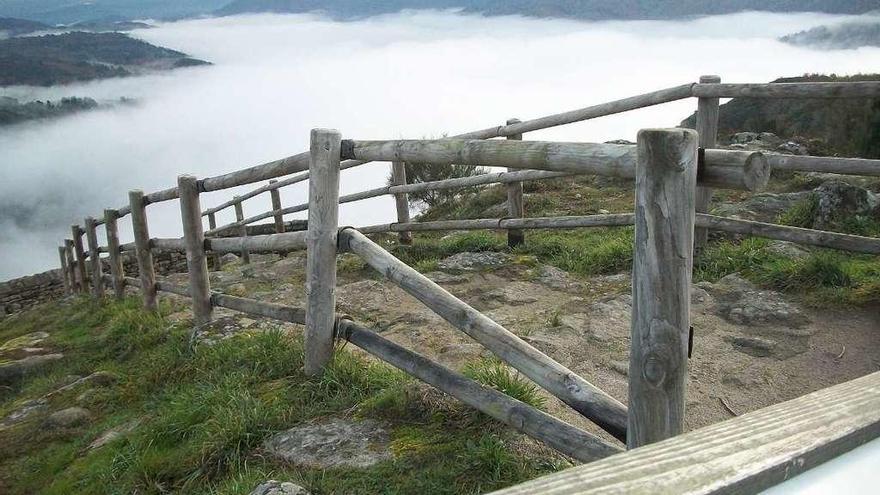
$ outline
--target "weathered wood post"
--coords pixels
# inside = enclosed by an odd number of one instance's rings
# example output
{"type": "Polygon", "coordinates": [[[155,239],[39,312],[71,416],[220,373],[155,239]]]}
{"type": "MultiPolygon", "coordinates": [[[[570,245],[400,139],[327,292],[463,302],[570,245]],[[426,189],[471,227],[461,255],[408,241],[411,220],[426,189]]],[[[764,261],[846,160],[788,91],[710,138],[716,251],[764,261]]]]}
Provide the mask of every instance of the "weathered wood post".
{"type": "MultiPolygon", "coordinates": [[[[222,269],[222,262],[221,257],[217,252],[212,252],[211,256],[212,262],[212,270],[218,271],[222,269]]],[[[209,228],[211,231],[217,228],[215,212],[214,214],[213,212],[208,214],[209,228]]]]}
{"type": "MultiPolygon", "coordinates": [[[[233,199],[237,201],[234,206],[235,210],[236,218],[237,222],[244,221],[243,206],[239,196],[234,196],[233,199]]],[[[243,248],[241,252],[241,259],[243,264],[249,264],[250,262],[249,250],[247,248],[243,248]]],[[[239,228],[241,238],[242,237],[247,237],[247,225],[242,225],[239,228]]]]}
{"type": "Polygon", "coordinates": [[[97,237],[97,221],[92,217],[86,217],[84,220],[86,228],[86,234],[89,250],[89,258],[91,271],[92,287],[92,294],[97,298],[102,298],[104,295],[104,284],[103,273],[97,237]]]}
{"type": "Polygon", "coordinates": [[[638,133],[638,157],[636,170],[635,243],[633,266],[633,293],[630,358],[627,446],[634,448],[675,436],[683,431],[686,386],[691,272],[695,209],[695,198],[698,137],[696,131],[683,129],[646,129],[638,133]]]}
{"type": "Polygon", "coordinates": [[[73,239],[74,250],[76,257],[76,265],[80,283],[79,286],[80,293],[87,293],[89,289],[89,285],[85,257],[82,240],[83,230],[79,225],[71,225],[71,231],[73,239]]]}
{"type": "MultiPolygon", "coordinates": [[[[513,182],[507,184],[508,216],[511,218],[524,218],[523,182],[513,182]]],[[[524,230],[510,229],[507,234],[508,236],[508,247],[513,248],[524,243],[524,230]]],[[[515,134],[507,137],[508,140],[522,140],[522,134],[515,134]]],[[[519,119],[514,118],[507,121],[507,125],[521,123],[519,119]]],[[[516,169],[508,168],[508,172],[518,171],[516,169]]]]}
{"type": "MultiPolygon", "coordinates": [[[[716,148],[719,116],[719,98],[698,98],[698,105],[696,119],[696,130],[699,136],[699,147],[706,149],[716,148]]],[[[713,193],[711,188],[705,187],[697,187],[695,208],[697,213],[709,213],[713,193]]],[[[695,232],[695,241],[694,248],[697,253],[706,246],[708,239],[708,228],[697,228],[695,232]]],[[[714,75],[705,75],[700,77],[700,83],[721,83],[721,77],[714,75]]]]}
{"type": "MultiPolygon", "coordinates": [[[[272,210],[276,212],[281,210],[282,206],[280,194],[280,190],[277,188],[270,190],[270,193],[272,210]]],[[[284,233],[285,229],[283,217],[283,214],[279,213],[275,213],[274,217],[275,231],[277,233],[284,233]]],[[[273,179],[269,181],[269,184],[274,184],[279,181],[273,179]]]]}
{"type": "MultiPolygon", "coordinates": [[[[410,214],[407,193],[394,193],[398,223],[410,223],[410,214]]],[[[405,185],[407,182],[405,162],[396,161],[392,163],[392,186],[405,185]]],[[[409,246],[412,242],[412,233],[408,231],[401,231],[399,234],[399,243],[409,246]]]]}
{"type": "Polygon", "coordinates": [[[205,239],[202,221],[198,182],[195,177],[188,175],[180,175],[178,179],[178,188],[183,229],[187,260],[187,266],[189,277],[189,286],[194,316],[194,325],[199,326],[210,322],[212,318],[212,307],[209,277],[205,247],[205,239]]]}
{"type": "Polygon", "coordinates": [[[72,239],[65,239],[64,244],[65,252],[67,261],[68,275],[71,286],[71,292],[75,293],[81,290],[77,278],[74,255],[74,244],[72,239]]]}
{"type": "Polygon", "coordinates": [[[304,372],[310,376],[318,376],[332,357],[334,343],[336,266],[338,222],[338,209],[341,136],[340,131],[328,129],[312,129],[310,139],[310,167],[307,248],[307,275],[306,284],[307,300],[304,372]]]}
{"type": "Polygon", "coordinates": [[[113,209],[104,209],[105,227],[108,245],[109,262],[113,288],[116,299],[123,299],[125,295],[124,267],[123,263],[118,231],[118,221],[119,215],[117,210],[113,209]]]}
{"type": "Polygon", "coordinates": [[[154,311],[158,309],[156,280],[150,242],[149,232],[146,215],[146,204],[143,191],[139,190],[134,190],[129,193],[132,223],[138,268],[141,284],[141,291],[144,301],[144,307],[149,311],[154,311]]]}
{"type": "Polygon", "coordinates": [[[68,295],[72,294],[72,289],[69,277],[69,271],[67,263],[66,252],[65,247],[59,245],[58,250],[60,262],[60,268],[61,270],[60,275],[64,289],[65,294],[68,295]]]}

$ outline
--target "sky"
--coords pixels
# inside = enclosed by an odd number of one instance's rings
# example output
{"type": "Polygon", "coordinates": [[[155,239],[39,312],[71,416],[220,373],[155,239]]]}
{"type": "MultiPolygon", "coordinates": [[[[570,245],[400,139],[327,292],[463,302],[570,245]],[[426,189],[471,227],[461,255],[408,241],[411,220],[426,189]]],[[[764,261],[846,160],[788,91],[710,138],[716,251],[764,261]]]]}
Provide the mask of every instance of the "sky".
{"type": "MultiPolygon", "coordinates": [[[[678,21],[619,21],[591,22],[464,15],[455,12],[419,11],[382,16],[354,22],[338,22],[312,15],[254,15],[164,23],[153,29],[133,31],[132,36],[213,62],[214,66],[183,69],[166,73],[49,88],[6,88],[0,94],[29,100],[85,95],[101,101],[136,98],[137,104],[0,129],[0,206],[20,210],[18,224],[11,221],[9,212],[0,212],[0,281],[53,268],[58,266],[57,246],[86,215],[100,216],[104,208],[124,206],[131,188],[149,192],[173,186],[182,172],[204,178],[307,151],[309,130],[318,127],[338,128],[346,139],[434,138],[502,124],[509,118],[529,119],[695,81],[703,74],[719,74],[725,82],[767,82],[778,77],[815,73],[853,74],[880,71],[880,48],[820,52],[783,44],[775,38],[815,26],[844,22],[855,17],[820,14],[745,13],[678,21]]],[[[674,126],[694,111],[697,101],[691,99],[525,135],[525,139],[600,142],[613,139],[634,139],[639,128],[674,126]]],[[[393,221],[395,210],[391,198],[379,198],[340,206],[341,224],[362,225],[393,221]]],[[[342,172],[341,195],[383,185],[389,173],[388,163],[375,163],[342,172]]],[[[152,237],[180,236],[179,204],[175,201],[150,206],[148,212],[152,237]]],[[[285,207],[306,202],[307,185],[301,184],[281,190],[285,207]]],[[[255,186],[204,194],[202,207],[218,204],[255,186]]],[[[269,209],[269,197],[265,195],[244,202],[246,217],[269,209]]],[[[120,222],[123,242],[130,242],[130,220],[120,222]]],[[[233,219],[230,208],[217,218],[223,224],[233,219]]]]}

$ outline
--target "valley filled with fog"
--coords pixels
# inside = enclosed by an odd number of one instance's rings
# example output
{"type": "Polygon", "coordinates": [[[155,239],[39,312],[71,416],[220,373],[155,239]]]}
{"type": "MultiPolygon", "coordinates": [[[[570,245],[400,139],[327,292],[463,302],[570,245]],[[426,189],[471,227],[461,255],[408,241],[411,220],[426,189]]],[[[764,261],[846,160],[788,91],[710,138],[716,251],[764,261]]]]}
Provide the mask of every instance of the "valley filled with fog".
{"type": "MultiPolygon", "coordinates": [[[[408,12],[341,23],[313,15],[254,15],[160,23],[157,28],[133,31],[132,36],[212,62],[214,66],[183,69],[166,73],[47,88],[0,88],[0,95],[26,99],[53,99],[76,95],[104,102],[133,97],[137,103],[83,113],[51,121],[36,121],[0,129],[0,280],[54,268],[58,262],[56,247],[86,215],[100,215],[104,208],[124,206],[128,190],[139,188],[148,192],[174,185],[178,174],[215,175],[306,151],[311,127],[339,128],[344,138],[377,139],[437,137],[503,124],[510,117],[528,119],[697,80],[701,74],[720,74],[725,82],[767,82],[778,77],[815,73],[857,74],[880,71],[880,48],[822,51],[786,45],[776,38],[817,26],[853,20],[851,15],[746,13],[681,21],[621,21],[587,22],[465,15],[452,12],[408,12]]],[[[634,138],[639,128],[676,126],[696,108],[696,100],[688,100],[526,135],[526,139],[545,139],[593,142],[634,138]]],[[[391,221],[395,211],[390,198],[379,198],[340,207],[341,225],[364,225],[391,221]]],[[[343,172],[342,195],[378,186],[387,181],[388,164],[374,163],[343,172]]],[[[149,207],[150,232],[153,237],[180,236],[178,203],[170,202],[149,207]]],[[[281,190],[285,207],[306,201],[306,183],[281,190]]],[[[245,201],[246,217],[269,209],[268,195],[245,201]]],[[[227,201],[233,190],[202,195],[202,208],[227,201]]],[[[124,243],[131,241],[128,217],[120,223],[124,243]]],[[[223,224],[233,219],[230,208],[217,219],[223,224]]]]}

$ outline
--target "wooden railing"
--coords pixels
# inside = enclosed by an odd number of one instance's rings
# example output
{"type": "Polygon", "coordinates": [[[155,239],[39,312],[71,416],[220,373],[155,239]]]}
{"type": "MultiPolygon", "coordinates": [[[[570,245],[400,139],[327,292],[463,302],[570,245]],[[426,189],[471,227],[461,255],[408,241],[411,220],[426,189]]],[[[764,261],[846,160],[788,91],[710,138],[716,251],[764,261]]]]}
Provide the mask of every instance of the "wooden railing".
{"type": "MultiPolygon", "coordinates": [[[[311,132],[309,152],[203,180],[182,174],[176,187],[152,193],[130,192],[128,206],[105,210],[103,220],[88,218],[58,250],[66,288],[103,297],[106,283],[121,298],[127,285],[139,288],[147,310],[155,310],[160,291],[191,298],[195,326],[211,322],[215,306],[305,325],[305,373],[319,375],[332,357],[335,339],[343,339],[575,459],[586,462],[624,451],[621,447],[484,386],[396,344],[336,313],[335,294],[337,253],[353,253],[450,323],[631,449],[675,438],[683,432],[691,276],[694,251],[702,246],[708,228],[864,253],[880,254],[880,239],[712,216],[707,211],[712,188],[758,191],[767,186],[772,168],[880,176],[880,160],[789,156],[715,149],[719,98],[851,98],[880,97],[880,83],[721,84],[717,77],[705,76],[698,82],[528,121],[510,120],[505,124],[440,140],[344,141],[338,131],[317,129],[311,132]],[[635,225],[633,292],[628,407],[406,265],[365,235],[397,231],[402,242],[410,242],[412,232],[469,229],[507,230],[511,247],[525,242],[524,230],[635,225]],[[252,253],[286,252],[306,249],[307,296],[302,307],[273,304],[211,291],[207,258],[217,270],[221,253],[240,253],[245,264],[252,253]],[[634,213],[581,216],[527,218],[523,206],[521,182],[588,174],[635,180],[634,213]],[[697,131],[678,129],[641,130],[636,145],[522,141],[521,134],[691,97],[698,98],[697,131]],[[413,222],[409,217],[407,193],[472,186],[507,183],[509,214],[507,218],[413,222]],[[340,229],[337,205],[385,195],[394,196],[397,223],[340,229]],[[407,184],[404,163],[505,167],[507,171],[426,183],[407,184]],[[339,197],[340,171],[373,161],[391,162],[391,184],[339,197]],[[179,198],[184,237],[180,238],[150,238],[147,220],[148,205],[179,198]],[[152,260],[152,251],[186,252],[189,283],[185,288],[156,278],[152,260]],[[203,211],[199,202],[202,194],[267,180],[268,184],[203,211]],[[280,188],[309,180],[309,202],[285,208],[281,205],[280,188]],[[272,210],[245,218],[242,202],[264,193],[271,194],[272,210]],[[284,214],[308,211],[307,231],[284,232],[284,214]],[[134,243],[119,244],[117,220],[131,214],[134,243]],[[126,277],[119,257],[125,252],[136,253],[140,278],[126,277]],[[272,217],[276,233],[248,236],[247,226],[272,217]],[[218,228],[215,214],[229,207],[236,209],[236,221],[218,228]],[[96,229],[105,224],[108,246],[99,246],[96,229]],[[103,275],[100,253],[108,253],[112,273],[103,275]],[[237,237],[215,236],[239,228],[237,237]],[[208,216],[209,230],[205,231],[202,218],[208,216]]],[[[880,416],[864,419],[863,439],[880,435],[880,416]]],[[[830,434],[827,444],[810,447],[840,453],[838,438],[830,434]]],[[[577,487],[580,478],[560,477],[567,488],[577,487]]],[[[706,483],[730,481],[721,474],[706,476],[706,483]]]]}

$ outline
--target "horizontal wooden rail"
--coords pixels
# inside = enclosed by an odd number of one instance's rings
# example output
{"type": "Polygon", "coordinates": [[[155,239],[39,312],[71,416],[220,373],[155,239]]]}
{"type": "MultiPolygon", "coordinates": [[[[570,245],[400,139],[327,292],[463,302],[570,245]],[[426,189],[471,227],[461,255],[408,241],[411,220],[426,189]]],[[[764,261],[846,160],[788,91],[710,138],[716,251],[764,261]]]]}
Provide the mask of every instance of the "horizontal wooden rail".
{"type": "Polygon", "coordinates": [[[870,81],[862,82],[804,82],[782,83],[735,84],[717,83],[698,83],[692,86],[692,95],[701,98],[869,98],[880,97],[880,82],[870,81]]]}
{"type": "Polygon", "coordinates": [[[620,440],[626,439],[627,409],[618,401],[548,356],[529,345],[514,334],[486,316],[460,300],[426,277],[396,258],[355,229],[347,228],[339,232],[339,245],[341,250],[353,252],[362,258],[366,263],[424,304],[452,325],[466,333],[540,386],[607,431],[620,440]]]}
{"type": "Polygon", "coordinates": [[[207,216],[213,213],[216,213],[224,209],[235,205],[240,202],[258,195],[264,193],[307,180],[310,174],[307,172],[279,181],[265,185],[257,189],[253,190],[241,195],[236,199],[232,199],[214,207],[205,210],[201,216],[207,216]]]}
{"type": "MultiPolygon", "coordinates": [[[[342,157],[373,161],[400,161],[409,163],[442,164],[460,164],[542,170],[548,171],[580,173],[631,179],[635,178],[636,147],[632,145],[530,141],[501,141],[444,139],[440,140],[404,140],[370,141],[343,140],[342,157]]],[[[754,191],[764,189],[770,177],[770,166],[762,153],[736,150],[705,150],[698,177],[699,184],[715,187],[754,191]]]]}
{"type": "Polygon", "coordinates": [[[869,375],[752,412],[663,441],[585,465],[572,468],[496,492],[496,495],[628,494],[633,493],[697,494],[758,493],[866,443],[880,437],[880,371],[869,375]]]}
{"type": "Polygon", "coordinates": [[[767,158],[772,170],[783,170],[807,172],[816,172],[872,176],[880,176],[880,160],[876,159],[806,156],[794,155],[767,154],[767,158]]]}
{"type": "Polygon", "coordinates": [[[307,231],[299,231],[276,234],[241,237],[217,238],[206,238],[205,243],[207,249],[216,253],[237,253],[245,249],[252,253],[263,253],[282,252],[305,249],[306,245],[307,231]]]}
{"type": "Polygon", "coordinates": [[[610,444],[595,436],[491,388],[479,384],[420,355],[406,349],[348,320],[342,320],[337,323],[338,336],[356,345],[365,351],[452,396],[501,422],[543,442],[562,453],[583,462],[590,462],[623,451],[618,447],[610,444]]]}

